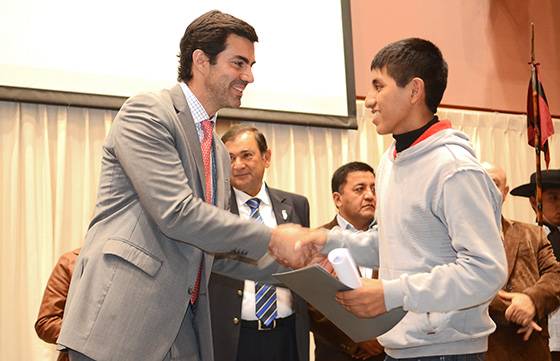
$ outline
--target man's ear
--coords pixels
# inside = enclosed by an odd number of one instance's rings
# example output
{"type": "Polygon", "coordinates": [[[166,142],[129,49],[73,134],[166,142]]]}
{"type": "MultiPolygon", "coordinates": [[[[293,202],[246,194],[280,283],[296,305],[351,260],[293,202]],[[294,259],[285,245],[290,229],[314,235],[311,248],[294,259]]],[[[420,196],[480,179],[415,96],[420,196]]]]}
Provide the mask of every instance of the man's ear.
{"type": "Polygon", "coordinates": [[[410,81],[409,85],[411,88],[411,103],[414,104],[419,103],[417,102],[421,101],[423,102],[425,95],[425,84],[423,80],[421,78],[415,77],[410,81]]]}
{"type": "Polygon", "coordinates": [[[264,151],[263,157],[265,165],[265,168],[268,168],[270,166],[271,158],[271,149],[267,149],[265,153],[264,151]]]}
{"type": "Polygon", "coordinates": [[[342,203],[341,198],[341,194],[339,192],[336,192],[332,193],[333,200],[337,209],[340,209],[340,207],[342,203]]]}
{"type": "Polygon", "coordinates": [[[537,206],[536,208],[536,200],[535,196],[530,196],[529,198],[531,206],[536,213],[537,206]]]}
{"type": "Polygon", "coordinates": [[[208,68],[210,62],[208,57],[206,53],[200,49],[196,49],[193,53],[192,56],[193,70],[195,69],[201,72],[205,73],[208,68]]]}

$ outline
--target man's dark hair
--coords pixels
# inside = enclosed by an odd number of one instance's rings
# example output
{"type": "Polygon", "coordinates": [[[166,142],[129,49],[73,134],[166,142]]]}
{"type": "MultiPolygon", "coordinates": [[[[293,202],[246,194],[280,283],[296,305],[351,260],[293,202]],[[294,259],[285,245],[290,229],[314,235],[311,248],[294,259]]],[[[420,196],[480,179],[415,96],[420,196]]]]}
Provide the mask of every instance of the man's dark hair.
{"type": "Polygon", "coordinates": [[[222,142],[225,143],[232,140],[236,138],[240,135],[246,132],[252,133],[255,139],[259,149],[260,153],[263,154],[268,150],[267,142],[265,136],[255,127],[247,125],[239,124],[231,127],[225,132],[221,138],[222,142]]]}
{"type": "Polygon", "coordinates": [[[426,104],[431,111],[435,114],[440,103],[447,85],[448,67],[438,47],[429,41],[418,38],[408,38],[387,45],[376,54],[371,64],[371,70],[375,69],[382,70],[385,66],[388,73],[395,81],[399,87],[404,87],[415,77],[421,78],[425,83],[426,104]]]}
{"type": "Polygon", "coordinates": [[[375,176],[374,169],[369,165],[364,162],[354,162],[346,163],[337,169],[334,173],[331,180],[331,186],[332,192],[339,192],[346,182],[348,174],[354,172],[371,172],[375,176]]]}
{"type": "Polygon", "coordinates": [[[180,42],[180,48],[178,74],[178,81],[188,82],[192,77],[192,54],[197,49],[202,50],[208,57],[211,64],[215,64],[217,55],[225,49],[227,37],[231,34],[235,34],[254,42],[258,42],[258,37],[253,27],[244,21],[233,16],[216,10],[212,10],[202,15],[193,21],[187,28],[180,42]]]}

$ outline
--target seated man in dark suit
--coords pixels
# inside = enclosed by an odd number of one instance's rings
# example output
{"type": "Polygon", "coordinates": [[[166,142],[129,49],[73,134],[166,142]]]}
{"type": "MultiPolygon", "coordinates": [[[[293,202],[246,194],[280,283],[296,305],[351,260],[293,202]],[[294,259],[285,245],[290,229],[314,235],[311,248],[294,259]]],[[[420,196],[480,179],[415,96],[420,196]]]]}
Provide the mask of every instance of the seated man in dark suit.
{"type": "MultiPolygon", "coordinates": [[[[544,227],[547,237],[551,244],[557,260],[560,260],[560,169],[552,169],[550,170],[542,171],[542,204],[544,227]]],[[[551,314],[549,318],[548,329],[550,334],[549,345],[551,352],[553,361],[560,361],[560,311],[557,310],[551,314]]],[[[515,196],[520,196],[529,198],[532,208],[536,211],[536,199],[535,195],[536,183],[536,175],[534,172],[530,177],[530,182],[517,187],[512,190],[511,194],[515,196]]]]}
{"type": "MultiPolygon", "coordinates": [[[[486,356],[486,361],[495,361],[508,360],[514,361],[537,360],[546,361],[551,359],[548,343],[547,320],[548,315],[557,308],[560,303],[560,266],[556,261],[552,248],[541,228],[535,225],[514,221],[502,217],[503,242],[506,253],[508,268],[508,281],[489,306],[490,315],[497,326],[496,331],[489,336],[488,349],[486,356]]],[[[502,194],[502,201],[505,201],[509,188],[507,184],[507,178],[504,170],[488,163],[482,164],[502,194]]]]}
{"type": "MultiPolygon", "coordinates": [[[[356,232],[367,230],[375,224],[375,210],[376,206],[375,187],[375,174],[373,168],[366,163],[358,162],[351,162],[342,166],[335,171],[331,180],[332,196],[338,212],[332,221],[322,226],[322,228],[330,229],[338,227],[356,232]]],[[[315,361],[349,361],[357,359],[380,361],[384,360],[385,356],[382,346],[375,339],[359,343],[354,342],[319,312],[310,306],[311,329],[314,335],[315,345],[315,361]]],[[[360,267],[360,272],[363,277],[371,278],[377,276],[377,272],[370,268],[360,267]]]]}
{"type": "MultiPolygon", "coordinates": [[[[287,289],[248,280],[241,281],[216,273],[212,273],[209,286],[215,360],[219,361],[250,360],[307,361],[309,357],[309,325],[306,303],[287,289]]],[[[231,184],[233,188],[230,201],[230,210],[244,218],[251,218],[272,228],[283,223],[294,223],[309,227],[309,204],[305,197],[268,187],[263,181],[265,169],[269,167],[271,158],[271,151],[268,147],[264,135],[254,127],[238,125],[229,129],[221,138],[231,157],[231,184]]],[[[227,262],[216,257],[217,262],[227,262]]]]}

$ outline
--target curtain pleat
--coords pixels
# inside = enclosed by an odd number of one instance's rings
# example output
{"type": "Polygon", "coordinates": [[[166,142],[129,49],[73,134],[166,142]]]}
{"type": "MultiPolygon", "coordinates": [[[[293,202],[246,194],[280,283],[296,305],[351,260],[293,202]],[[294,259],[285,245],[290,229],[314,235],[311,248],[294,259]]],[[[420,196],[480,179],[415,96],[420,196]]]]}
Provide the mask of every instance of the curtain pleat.
{"type": "Polygon", "coordinates": [[[103,110],[8,102],[0,102],[0,163],[2,171],[0,177],[0,346],[0,360],[56,360],[57,354],[54,345],[49,345],[38,339],[34,327],[44,288],[54,265],[62,253],[80,246],[93,210],[100,166],[101,146],[115,112],[103,110]]]}

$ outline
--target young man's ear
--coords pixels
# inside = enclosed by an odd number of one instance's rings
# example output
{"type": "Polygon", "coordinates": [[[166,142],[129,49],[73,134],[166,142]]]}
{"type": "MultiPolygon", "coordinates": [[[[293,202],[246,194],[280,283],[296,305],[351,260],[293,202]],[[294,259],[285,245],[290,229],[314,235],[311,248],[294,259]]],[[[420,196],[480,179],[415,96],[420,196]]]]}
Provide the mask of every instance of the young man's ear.
{"type": "Polygon", "coordinates": [[[424,82],[421,78],[415,77],[410,81],[411,91],[411,104],[415,104],[420,101],[423,101],[424,97],[424,82]]]}

